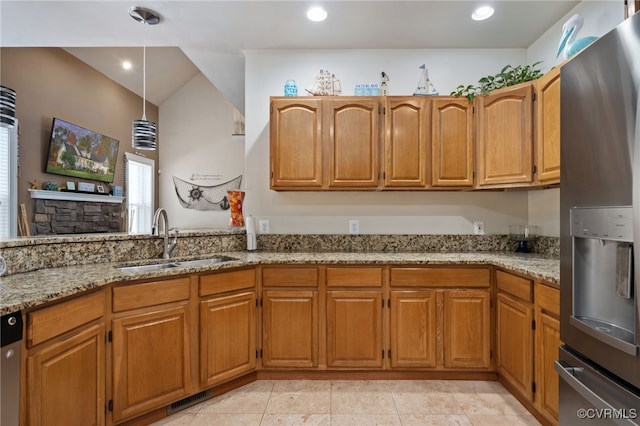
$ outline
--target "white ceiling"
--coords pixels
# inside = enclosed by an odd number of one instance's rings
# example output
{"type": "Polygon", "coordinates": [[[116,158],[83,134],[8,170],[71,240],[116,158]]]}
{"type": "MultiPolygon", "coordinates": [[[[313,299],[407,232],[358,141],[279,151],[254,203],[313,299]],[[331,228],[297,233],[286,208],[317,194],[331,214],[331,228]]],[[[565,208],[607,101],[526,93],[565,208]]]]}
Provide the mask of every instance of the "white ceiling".
{"type": "Polygon", "coordinates": [[[548,29],[574,7],[580,1],[562,0],[488,0],[484,2],[455,0],[437,1],[342,1],[334,0],[246,1],[242,0],[228,1],[202,0],[198,1],[58,1],[0,0],[0,47],[50,46],[61,47],[135,93],[142,94],[142,45],[151,46],[147,50],[147,98],[157,106],[200,71],[243,112],[244,108],[244,51],[248,49],[359,49],[486,48],[527,48],[548,29]],[[161,22],[154,26],[145,26],[133,20],[127,12],[132,5],[149,8],[161,15],[161,22]],[[472,21],[469,14],[481,3],[493,5],[496,11],[491,19],[481,22],[472,21]],[[327,20],[320,23],[309,22],[304,13],[313,4],[322,4],[328,12],[327,20]],[[134,64],[133,70],[126,74],[119,67],[121,58],[129,58],[134,64]]]}

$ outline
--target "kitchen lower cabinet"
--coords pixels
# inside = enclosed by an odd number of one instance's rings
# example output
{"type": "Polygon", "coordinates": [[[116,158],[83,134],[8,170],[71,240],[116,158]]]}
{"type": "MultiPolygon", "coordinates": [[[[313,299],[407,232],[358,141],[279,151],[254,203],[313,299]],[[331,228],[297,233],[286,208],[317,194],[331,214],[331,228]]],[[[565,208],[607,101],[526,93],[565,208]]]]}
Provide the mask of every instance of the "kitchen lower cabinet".
{"type": "Polygon", "coordinates": [[[444,300],[443,332],[444,340],[444,368],[474,368],[487,369],[491,367],[490,296],[489,290],[447,290],[443,292],[444,300]]]}
{"type": "Polygon", "coordinates": [[[332,290],[327,292],[327,367],[382,368],[383,364],[382,325],[382,291],[350,290],[332,290]]]}
{"type": "Polygon", "coordinates": [[[200,316],[200,387],[209,387],[233,379],[256,369],[256,271],[252,268],[204,275],[199,276],[200,316]]]}
{"type": "Polygon", "coordinates": [[[24,414],[27,418],[22,422],[27,425],[105,425],[105,296],[104,292],[98,292],[31,312],[27,314],[27,348],[25,360],[26,381],[24,414]]]}
{"type": "Polygon", "coordinates": [[[496,274],[497,293],[497,342],[497,370],[511,385],[515,389],[528,400],[533,401],[534,379],[533,350],[534,346],[533,299],[533,280],[498,270],[496,274]]]}
{"type": "Polygon", "coordinates": [[[283,367],[288,368],[314,368],[318,366],[318,291],[314,290],[294,289],[296,290],[263,290],[263,354],[262,363],[264,367],[271,368],[283,367]]]}
{"type": "Polygon", "coordinates": [[[490,269],[486,267],[459,268],[455,267],[399,267],[390,268],[391,301],[390,306],[390,324],[391,364],[392,368],[405,367],[451,369],[472,369],[487,370],[492,368],[491,351],[491,314],[490,269]]]}
{"type": "Polygon", "coordinates": [[[138,415],[188,396],[192,389],[191,368],[192,341],[191,334],[191,308],[190,304],[191,284],[190,278],[187,277],[122,286],[113,288],[112,346],[113,402],[113,421],[117,422],[138,415]]]}
{"type": "Polygon", "coordinates": [[[536,406],[541,414],[553,424],[558,424],[559,408],[559,377],[554,368],[554,362],[559,359],[559,348],[562,343],[560,339],[559,304],[559,290],[540,283],[535,283],[535,319],[536,323],[535,338],[535,365],[537,390],[536,399],[536,406]]]}
{"type": "Polygon", "coordinates": [[[437,333],[436,304],[436,290],[392,290],[390,294],[391,305],[390,316],[391,367],[395,368],[426,367],[436,367],[437,357],[436,337],[437,333]]]}

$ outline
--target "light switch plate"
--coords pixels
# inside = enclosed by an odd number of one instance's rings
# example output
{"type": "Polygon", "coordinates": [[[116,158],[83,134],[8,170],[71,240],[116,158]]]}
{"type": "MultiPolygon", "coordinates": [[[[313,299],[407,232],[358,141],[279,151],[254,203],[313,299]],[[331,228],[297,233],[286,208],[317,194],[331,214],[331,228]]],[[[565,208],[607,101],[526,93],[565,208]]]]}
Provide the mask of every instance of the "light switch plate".
{"type": "Polygon", "coordinates": [[[474,234],[477,235],[484,235],[485,233],[484,222],[480,221],[474,221],[474,234]]]}

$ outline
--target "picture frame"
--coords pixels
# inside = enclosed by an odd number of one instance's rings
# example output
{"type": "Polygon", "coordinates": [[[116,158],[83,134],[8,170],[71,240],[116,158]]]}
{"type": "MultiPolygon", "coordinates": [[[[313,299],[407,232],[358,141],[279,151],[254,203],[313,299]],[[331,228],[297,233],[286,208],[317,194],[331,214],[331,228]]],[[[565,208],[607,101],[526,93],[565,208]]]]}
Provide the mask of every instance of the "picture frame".
{"type": "Polygon", "coordinates": [[[97,192],[103,194],[105,193],[105,190],[103,185],[97,185],[97,192]]]}
{"type": "Polygon", "coordinates": [[[66,184],[66,187],[68,191],[76,191],[75,182],[68,181],[66,184]]]}

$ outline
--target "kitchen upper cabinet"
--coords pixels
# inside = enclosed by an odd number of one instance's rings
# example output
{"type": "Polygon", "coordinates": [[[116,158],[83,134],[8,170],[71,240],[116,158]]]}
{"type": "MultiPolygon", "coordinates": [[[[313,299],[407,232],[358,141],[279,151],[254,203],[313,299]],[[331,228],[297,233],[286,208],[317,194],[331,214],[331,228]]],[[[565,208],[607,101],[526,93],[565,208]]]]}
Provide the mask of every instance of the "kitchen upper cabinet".
{"type": "Polygon", "coordinates": [[[560,180],[560,127],[561,123],[560,112],[560,67],[555,67],[535,82],[536,96],[536,126],[535,130],[536,164],[536,182],[541,185],[557,184],[560,180]]]}
{"type": "Polygon", "coordinates": [[[432,103],[431,129],[432,183],[433,188],[471,188],[474,183],[474,120],[473,105],[466,98],[454,97],[434,97],[432,103]]]}
{"type": "Polygon", "coordinates": [[[320,99],[314,98],[272,98],[270,110],[270,189],[320,189],[323,185],[323,144],[322,121],[322,103],[320,99]]]}
{"type": "Polygon", "coordinates": [[[22,420],[25,425],[105,425],[105,294],[101,291],[34,311],[27,314],[27,348],[25,360],[26,372],[24,398],[26,420],[22,420]]]}
{"type": "Polygon", "coordinates": [[[531,185],[533,181],[533,87],[532,83],[524,83],[520,85],[494,91],[487,95],[477,97],[478,114],[477,119],[477,170],[478,176],[477,183],[480,188],[487,187],[506,187],[531,185]]]}
{"type": "Polygon", "coordinates": [[[398,187],[408,187],[423,188],[427,185],[430,118],[429,110],[431,101],[427,98],[413,97],[389,97],[385,99],[384,152],[384,185],[389,188],[398,187]]]}
{"type": "Polygon", "coordinates": [[[113,418],[115,422],[138,415],[150,410],[186,397],[192,389],[191,370],[191,359],[192,349],[190,299],[191,289],[190,278],[185,277],[137,284],[132,284],[113,288],[112,346],[113,392],[113,418]]]}
{"type": "Polygon", "coordinates": [[[496,281],[498,289],[497,302],[497,333],[496,337],[497,355],[497,370],[513,387],[517,391],[529,400],[533,401],[534,374],[533,355],[533,308],[532,304],[533,296],[532,280],[501,271],[496,271],[496,281]]]}
{"type": "Polygon", "coordinates": [[[328,132],[326,144],[328,159],[329,180],[327,185],[331,188],[374,188],[378,186],[378,177],[380,168],[379,155],[380,127],[379,123],[380,105],[378,98],[342,97],[332,97],[324,101],[325,128],[328,132]]]}

